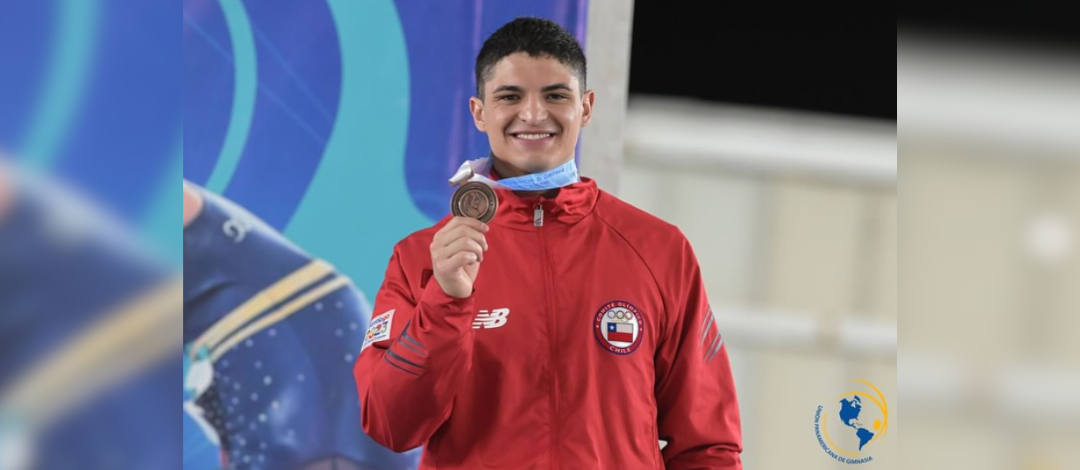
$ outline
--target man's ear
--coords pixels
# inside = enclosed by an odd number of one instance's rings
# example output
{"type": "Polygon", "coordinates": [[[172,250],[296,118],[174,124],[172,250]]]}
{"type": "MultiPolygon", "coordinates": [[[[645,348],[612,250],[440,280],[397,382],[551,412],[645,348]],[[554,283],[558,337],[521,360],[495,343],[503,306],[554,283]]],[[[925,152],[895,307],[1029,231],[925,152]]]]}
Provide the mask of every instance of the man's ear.
{"type": "Polygon", "coordinates": [[[483,103],[481,99],[477,97],[470,97],[469,103],[470,111],[474,120],[474,124],[480,132],[486,132],[486,125],[485,121],[483,103]]]}
{"type": "Polygon", "coordinates": [[[582,116],[582,127],[587,126],[591,120],[593,112],[593,107],[595,100],[595,92],[591,90],[585,92],[582,98],[583,115],[582,116]]]}

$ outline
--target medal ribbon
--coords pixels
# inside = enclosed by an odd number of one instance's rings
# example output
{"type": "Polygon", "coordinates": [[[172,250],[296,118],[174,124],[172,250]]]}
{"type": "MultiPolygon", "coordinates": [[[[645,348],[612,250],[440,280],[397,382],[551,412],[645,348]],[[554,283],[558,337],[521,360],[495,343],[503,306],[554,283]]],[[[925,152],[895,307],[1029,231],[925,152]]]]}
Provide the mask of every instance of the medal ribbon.
{"type": "Polygon", "coordinates": [[[462,184],[466,182],[480,182],[492,187],[521,191],[534,191],[545,190],[563,187],[580,181],[575,161],[571,159],[559,167],[540,173],[530,174],[494,181],[483,175],[489,173],[492,165],[491,157],[483,157],[483,158],[467,161],[463,163],[453,177],[449,180],[452,185],[462,184]]]}

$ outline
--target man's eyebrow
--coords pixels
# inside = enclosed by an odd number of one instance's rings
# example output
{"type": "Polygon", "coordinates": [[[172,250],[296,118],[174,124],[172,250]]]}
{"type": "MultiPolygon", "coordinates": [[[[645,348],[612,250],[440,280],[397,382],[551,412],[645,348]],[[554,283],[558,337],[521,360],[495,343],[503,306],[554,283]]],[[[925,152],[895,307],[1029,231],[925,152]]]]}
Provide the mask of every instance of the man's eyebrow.
{"type": "Polygon", "coordinates": [[[523,89],[521,87],[513,85],[501,85],[494,90],[493,93],[498,93],[503,91],[507,91],[519,93],[523,92],[523,89]]]}
{"type": "Polygon", "coordinates": [[[557,90],[573,91],[568,85],[561,83],[557,83],[555,84],[549,85],[543,88],[541,92],[547,92],[557,90]]]}

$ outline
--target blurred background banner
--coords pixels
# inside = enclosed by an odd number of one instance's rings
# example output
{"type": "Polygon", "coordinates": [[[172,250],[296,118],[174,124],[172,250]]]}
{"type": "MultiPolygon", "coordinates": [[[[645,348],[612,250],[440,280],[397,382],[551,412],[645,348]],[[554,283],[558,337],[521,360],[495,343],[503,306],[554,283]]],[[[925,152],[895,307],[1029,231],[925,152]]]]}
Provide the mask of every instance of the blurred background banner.
{"type": "Polygon", "coordinates": [[[51,173],[93,197],[131,225],[138,227],[163,251],[179,262],[179,235],[173,216],[178,200],[175,189],[183,167],[183,65],[179,59],[184,51],[176,18],[179,0],[147,2],[132,0],[47,0],[36,2],[0,1],[0,147],[22,165],[51,173]]]}
{"type": "MultiPolygon", "coordinates": [[[[0,356],[5,356],[0,387],[5,392],[46,382],[51,397],[62,389],[89,401],[47,418],[49,428],[38,443],[47,452],[62,448],[67,455],[52,455],[48,465],[72,465],[67,459],[84,459],[76,466],[101,469],[103,455],[111,453],[115,463],[142,465],[169,455],[180,437],[174,416],[179,409],[164,407],[168,391],[177,389],[181,382],[170,362],[162,365],[160,353],[134,349],[119,333],[132,324],[113,318],[108,310],[138,293],[139,284],[129,281],[136,265],[142,278],[148,272],[165,275],[143,248],[154,247],[153,258],[170,260],[177,269],[181,258],[181,236],[175,215],[183,163],[183,46],[178,19],[181,1],[144,2],[125,0],[47,0],[38,2],[0,1],[0,153],[7,165],[6,183],[15,183],[36,194],[33,199],[78,234],[90,234],[92,249],[70,242],[49,249],[44,238],[40,242],[3,246],[5,254],[24,253],[37,259],[30,271],[3,255],[4,286],[0,287],[0,356]],[[130,360],[144,361],[129,379],[107,374],[118,357],[91,358],[80,347],[102,334],[130,360]],[[89,377],[69,377],[62,383],[36,381],[64,359],[81,358],[89,377]],[[81,265],[83,250],[98,250],[94,265],[81,265]],[[140,234],[139,238],[112,238],[125,231],[140,234]],[[62,185],[74,189],[69,196],[56,191],[62,185]],[[25,314],[33,314],[33,321],[16,321],[25,314]],[[36,175],[55,182],[41,185],[36,175]],[[115,221],[117,230],[102,229],[115,221]],[[118,453],[115,445],[132,446],[118,453]],[[101,288],[108,278],[111,289],[101,288]]],[[[178,322],[162,337],[142,337],[174,350],[167,357],[176,357],[180,334],[178,322]]],[[[0,218],[5,234],[34,231],[24,219],[0,218]]],[[[181,313],[179,289],[171,294],[170,319],[181,313]]],[[[47,419],[16,403],[32,419],[47,419]]],[[[33,405],[56,409],[58,402],[33,405]]]]}

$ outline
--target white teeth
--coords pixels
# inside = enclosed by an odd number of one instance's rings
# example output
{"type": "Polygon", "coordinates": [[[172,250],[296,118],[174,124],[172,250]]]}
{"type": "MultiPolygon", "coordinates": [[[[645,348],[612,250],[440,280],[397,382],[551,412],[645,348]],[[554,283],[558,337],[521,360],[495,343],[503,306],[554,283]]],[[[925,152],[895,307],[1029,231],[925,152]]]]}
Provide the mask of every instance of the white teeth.
{"type": "Polygon", "coordinates": [[[549,137],[551,136],[551,134],[544,134],[518,134],[516,137],[528,140],[536,140],[549,137]]]}

